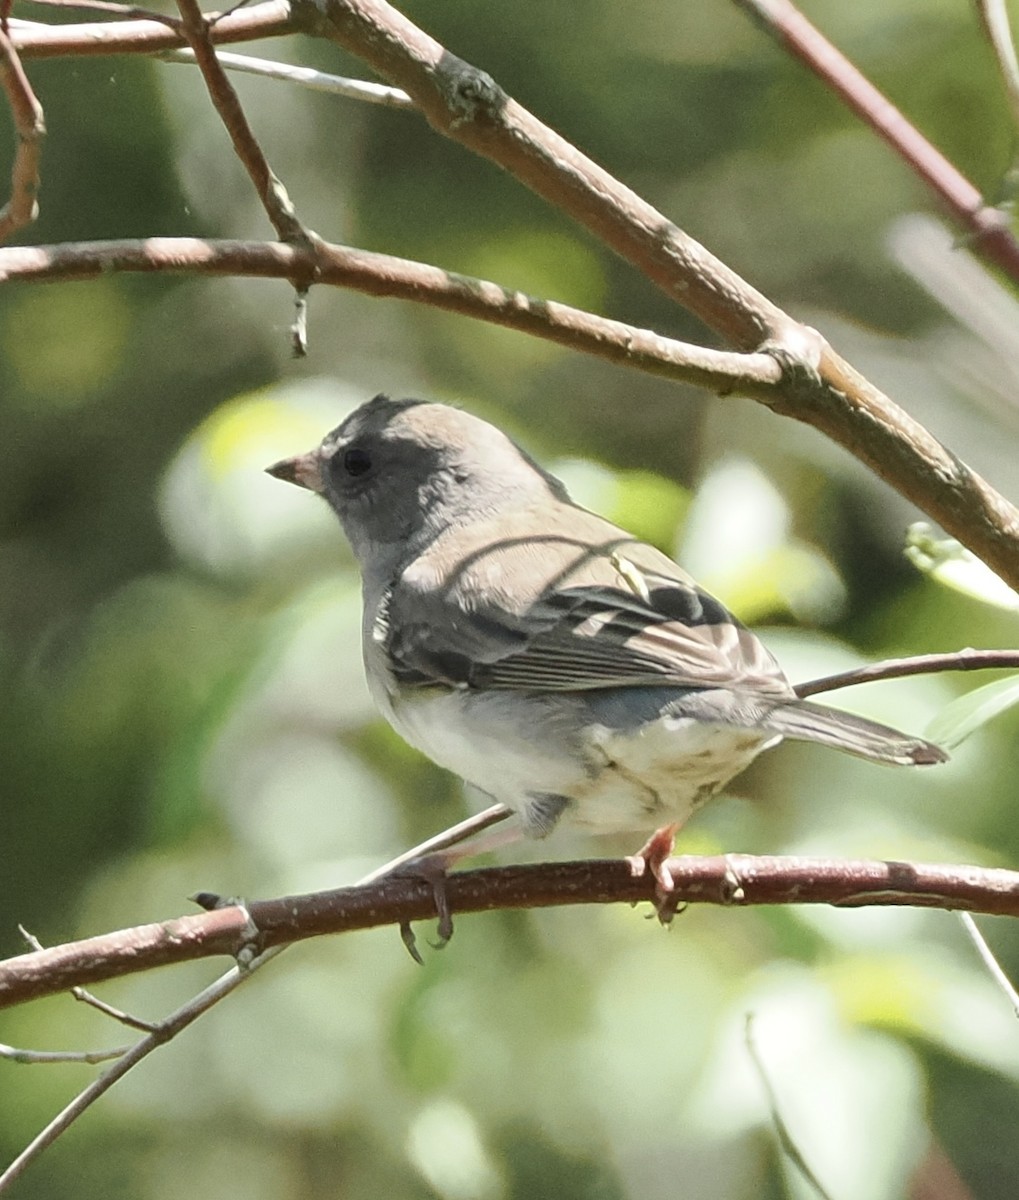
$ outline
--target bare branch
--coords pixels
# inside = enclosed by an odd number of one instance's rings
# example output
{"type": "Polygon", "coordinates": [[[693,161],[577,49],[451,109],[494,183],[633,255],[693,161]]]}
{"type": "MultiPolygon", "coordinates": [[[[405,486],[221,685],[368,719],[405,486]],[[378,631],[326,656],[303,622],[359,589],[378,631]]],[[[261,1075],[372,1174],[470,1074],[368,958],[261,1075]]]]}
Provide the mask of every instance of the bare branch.
{"type": "MultiPolygon", "coordinates": [[[[161,20],[108,21],[73,25],[48,26],[40,23],[11,20],[9,32],[12,42],[23,58],[151,53],[157,51],[187,47],[187,40],[161,20]]],[[[299,25],[293,17],[289,0],[268,0],[249,8],[239,9],[219,18],[211,28],[210,35],[215,44],[225,44],[283,35],[299,31],[299,25]]]]}
{"type": "Polygon", "coordinates": [[[65,9],[80,9],[107,13],[125,19],[153,20],[166,24],[169,28],[180,31],[181,23],[177,18],[151,10],[110,0],[33,0],[34,3],[44,6],[65,9]]]}
{"type": "Polygon", "coordinates": [[[888,660],[868,665],[796,685],[797,696],[804,698],[820,693],[874,681],[947,671],[962,671],[1009,668],[1019,668],[1019,650],[977,650],[968,648],[953,653],[935,654],[888,660]]]}
{"type": "Polygon", "coordinates": [[[202,13],[197,0],[177,0],[184,32],[206,84],[210,97],[230,136],[236,153],[247,171],[269,219],[281,241],[303,245],[311,245],[311,236],[298,219],[292,203],[282,183],[271,169],[247,119],[236,93],[216,55],[210,32],[212,24],[202,13]]]}
{"type": "Polygon", "coordinates": [[[27,1064],[58,1064],[73,1063],[96,1064],[118,1058],[128,1051],[127,1046],[98,1051],[39,1051],[22,1049],[0,1043],[0,1059],[27,1064]]]}
{"type": "Polygon", "coordinates": [[[45,133],[43,110],[36,98],[12,43],[6,32],[0,29],[0,83],[7,97],[13,119],[17,143],[11,175],[11,194],[9,202],[0,210],[0,241],[6,240],[13,232],[33,222],[38,214],[38,196],[40,185],[40,161],[41,143],[45,133]]]}
{"type": "Polygon", "coordinates": [[[1007,6],[1004,0],[976,0],[977,11],[996,57],[1011,111],[1014,125],[1019,129],[1019,69],[1007,6]]]}
{"type": "MultiPolygon", "coordinates": [[[[73,987],[70,992],[74,999],[91,1007],[114,1020],[138,1031],[153,1032],[153,1023],[143,1021],[99,999],[82,987],[73,987]]],[[[85,1055],[71,1061],[97,1062],[116,1057],[124,1053],[128,1048],[124,1047],[117,1050],[99,1053],[99,1057],[90,1058],[85,1055]]],[[[45,948],[34,935],[19,923],[19,931],[32,950],[41,951],[45,948]]],[[[44,1055],[42,1061],[63,1061],[58,1052],[53,1055],[44,1055]]]]}
{"type": "MultiPolygon", "coordinates": [[[[196,996],[158,1023],[148,1026],[148,1034],[133,1046],[118,1052],[122,1056],[116,1065],[76,1096],[37,1136],[0,1176],[0,1193],[16,1180],[36,1158],[126,1073],[161,1045],[173,1038],[285,950],[286,944],[277,945],[251,959],[249,941],[253,927],[246,909],[234,907],[243,917],[241,946],[243,966],[238,965],[226,972],[196,996]]],[[[358,886],[369,884],[426,854],[449,848],[506,819],[512,813],[503,804],[496,804],[479,813],[471,816],[408,850],[364,877],[358,886]]],[[[77,999],[86,993],[78,986],[71,990],[77,999]]],[[[213,912],[222,911],[214,905],[213,912]]]]}
{"type": "MultiPolygon", "coordinates": [[[[1019,587],[1019,511],[805,327],[799,325],[640,198],[508,97],[487,75],[456,58],[382,0],[296,0],[292,17],[280,0],[234,13],[216,23],[212,35],[217,42],[301,27],[332,38],[403,87],[437,129],[498,163],[521,181],[573,217],[696,314],[742,348],[762,346],[775,354],[785,372],[785,387],[749,392],[775,411],[811,425],[848,450],[976,554],[1009,583],[1019,587]]],[[[143,21],[45,31],[17,26],[15,43],[27,53],[135,52],[178,45],[168,31],[143,21]]],[[[119,269],[166,269],[150,265],[119,269]]]]}
{"type": "Polygon", "coordinates": [[[1015,1015],[1019,1018],[1019,993],[997,960],[970,914],[963,912],[958,914],[964,928],[971,939],[982,961],[996,984],[1011,1006],[1015,1015]]]}
{"type": "Polygon", "coordinates": [[[768,394],[780,381],[782,371],[770,354],[736,354],[688,344],[551,301],[531,297],[491,282],[442,270],[434,266],[352,248],[317,242],[313,250],[275,243],[203,240],[186,238],[153,238],[118,242],[80,243],[39,247],[0,248],[0,283],[17,280],[44,281],[97,278],[115,272],[186,272],[192,275],[253,276],[288,279],[314,270],[316,282],[347,287],[372,295],[412,300],[535,335],[615,363],[727,393],[768,394]]]}
{"type": "Polygon", "coordinates": [[[802,62],[881,138],[886,142],[947,208],[961,228],[971,234],[975,250],[1019,283],[1019,244],[1011,232],[1007,214],[985,204],[979,190],[920,133],[892,103],[802,15],[790,0],[737,0],[774,39],[802,62]]]}
{"type": "Polygon", "coordinates": [[[1013,585],[1019,585],[1019,511],[826,345],[818,335],[790,318],[674,224],[508,96],[486,73],[460,60],[382,0],[295,0],[295,13],[314,9],[321,17],[311,31],[328,36],[405,90],[439,131],[493,161],[577,221],[701,319],[743,349],[768,348],[783,365],[785,384],[762,399],[773,410],[811,425],[848,450],[914,503],[1013,585]]]}
{"type": "Polygon", "coordinates": [[[779,1146],[810,1188],[823,1200],[832,1200],[830,1194],[823,1186],[793,1137],[779,1107],[777,1095],[755,1041],[753,1030],[753,1015],[749,1013],[745,1017],[744,1036],[745,1046],[765,1095],[772,1124],[779,1146]]]}
{"type": "MultiPolygon", "coordinates": [[[[368,81],[337,76],[307,67],[261,59],[220,50],[216,58],[225,69],[299,85],[308,89],[391,108],[414,111],[416,107],[410,97],[400,89],[368,81]]],[[[162,61],[194,65],[196,60],[192,50],[171,50],[158,55],[162,61]]]]}
{"type": "MultiPolygon", "coordinates": [[[[68,1127],[139,1062],[202,1015],[251,976],[247,970],[236,967],[218,979],[150,1033],[125,1051],[113,1065],[78,1094],[32,1141],[0,1175],[0,1192],[4,1192],[46,1148],[55,1142],[68,1127]]],[[[261,956],[260,966],[282,953],[286,946],[278,946],[261,956]]]]}
{"type": "MultiPolygon", "coordinates": [[[[224,908],[113,933],[12,958],[0,964],[0,1008],[159,966],[252,949],[252,921],[260,948],[273,948],[315,936],[429,919],[436,915],[432,885],[415,877],[389,876],[368,885],[224,908]]],[[[870,905],[917,906],[1019,916],[1019,872],[962,865],[728,855],[711,857],[682,856],[669,861],[669,868],[676,880],[676,902],[730,905],[825,904],[847,907],[870,905]]],[[[634,877],[626,860],[594,860],[517,866],[452,873],[447,880],[448,898],[454,913],[654,900],[654,879],[634,877]]]]}
{"type": "Polygon", "coordinates": [[[507,95],[489,75],[454,55],[383,0],[297,0],[295,14],[308,14],[309,31],[332,39],[407,92],[436,130],[495,162],[582,225],[740,349],[751,350],[770,340],[781,340],[797,326],[794,321],[668,219],[507,95]]]}

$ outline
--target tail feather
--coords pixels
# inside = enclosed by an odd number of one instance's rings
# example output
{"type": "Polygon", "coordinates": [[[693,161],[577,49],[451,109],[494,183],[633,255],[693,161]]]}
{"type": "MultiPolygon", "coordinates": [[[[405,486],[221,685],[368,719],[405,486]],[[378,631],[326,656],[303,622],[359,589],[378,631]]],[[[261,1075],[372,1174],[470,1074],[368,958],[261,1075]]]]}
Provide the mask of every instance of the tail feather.
{"type": "Polygon", "coordinates": [[[935,744],[859,716],[806,701],[797,701],[775,706],[760,723],[789,739],[817,742],[853,755],[880,763],[904,765],[930,765],[947,761],[949,755],[935,744]]]}

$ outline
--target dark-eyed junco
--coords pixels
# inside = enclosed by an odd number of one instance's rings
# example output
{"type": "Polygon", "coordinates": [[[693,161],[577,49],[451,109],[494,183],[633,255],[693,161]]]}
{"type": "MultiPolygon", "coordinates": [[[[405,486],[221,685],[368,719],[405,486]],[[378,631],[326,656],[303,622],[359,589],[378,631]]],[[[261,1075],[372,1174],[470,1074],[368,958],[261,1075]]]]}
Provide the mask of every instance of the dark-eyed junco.
{"type": "MultiPolygon", "coordinates": [[[[370,689],[379,709],[406,741],[519,814],[525,833],[544,837],[560,822],[603,834],[678,826],[764,750],[787,738],[813,741],[880,763],[921,766],[946,760],[938,746],[865,719],[798,699],[777,663],[759,639],[664,554],[572,502],[564,487],[499,430],[469,413],[439,404],[378,396],[352,413],[318,448],[270,467],[269,473],[322,494],[339,516],[364,578],[363,652],[370,689]]],[[[663,888],[672,882],[660,870],[672,837],[646,857],[663,888]]]]}

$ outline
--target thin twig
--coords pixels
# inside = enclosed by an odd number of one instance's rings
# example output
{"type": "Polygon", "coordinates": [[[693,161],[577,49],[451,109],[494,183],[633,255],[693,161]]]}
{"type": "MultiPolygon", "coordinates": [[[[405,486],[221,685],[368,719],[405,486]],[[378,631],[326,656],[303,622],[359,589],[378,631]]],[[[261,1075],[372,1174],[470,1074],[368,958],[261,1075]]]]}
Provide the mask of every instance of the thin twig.
{"type": "Polygon", "coordinates": [[[964,928],[973,942],[981,959],[994,980],[1009,1002],[1015,1015],[1019,1018],[1019,994],[997,960],[970,914],[964,911],[957,914],[964,928]]]}
{"type": "Polygon", "coordinates": [[[761,27],[809,69],[900,156],[914,174],[933,191],[962,229],[972,236],[974,250],[1019,283],[1019,244],[1011,232],[1008,217],[996,208],[986,204],[977,188],[918,131],[914,125],[788,0],[734,0],[749,12],[761,27]]]}
{"type": "Polygon", "coordinates": [[[856,668],[796,685],[795,689],[798,696],[804,698],[821,693],[868,682],[948,671],[964,671],[1009,668],[1019,668],[1019,650],[979,650],[967,648],[953,653],[935,654],[888,660],[856,668]]]}
{"type": "Polygon", "coordinates": [[[308,334],[307,327],[309,286],[303,285],[295,289],[295,312],[290,331],[293,358],[306,358],[308,351],[308,334]]]}
{"type": "MultiPolygon", "coordinates": [[[[308,89],[391,108],[414,111],[416,107],[408,95],[400,89],[372,82],[333,75],[307,67],[257,58],[225,51],[217,51],[217,59],[225,69],[299,85],[308,89]]],[[[192,50],[169,50],[157,55],[162,61],[194,65],[196,60],[192,50]]]]}
{"type": "Polygon", "coordinates": [[[40,187],[40,163],[41,143],[45,133],[43,110],[32,89],[16,51],[7,33],[0,28],[0,83],[10,105],[17,141],[11,175],[11,198],[0,211],[0,241],[4,241],[15,231],[33,222],[38,214],[38,195],[40,187]]]}
{"type": "MultiPolygon", "coordinates": [[[[70,55],[75,57],[116,54],[143,54],[183,47],[187,44],[182,34],[169,26],[165,16],[155,17],[151,19],[99,22],[57,26],[14,20],[10,21],[10,36],[23,58],[50,57],[70,55]]],[[[298,31],[290,0],[265,0],[265,2],[216,19],[209,32],[215,44],[226,44],[282,35],[298,31]]],[[[170,24],[176,25],[176,18],[170,18],[170,24]]]]}
{"type": "MultiPolygon", "coordinates": [[[[382,0],[293,0],[294,23],[339,42],[409,93],[435,128],[495,162],[577,221],[740,348],[756,348],[764,342],[782,365],[784,387],[751,394],[779,413],[809,424],[849,451],[975,553],[1009,583],[1019,587],[1019,511],[835,353],[817,335],[789,317],[665,217],[511,99],[485,73],[462,62],[382,0]]],[[[105,27],[81,27],[69,36],[18,29],[17,36],[26,53],[136,52],[180,44],[144,21],[105,27]]],[[[221,42],[281,23],[293,27],[275,1],[218,21],[210,36],[221,42]]],[[[153,263],[132,269],[167,269],[153,263]]]]}
{"type": "MultiPolygon", "coordinates": [[[[195,997],[152,1032],[127,1050],[113,1065],[78,1094],[25,1148],[0,1175],[0,1194],[20,1177],[31,1163],[108,1090],[151,1052],[185,1028],[249,977],[249,971],[236,966],[195,997]]],[[[260,966],[282,953],[284,946],[277,946],[256,960],[260,966]]]]}
{"type": "MultiPolygon", "coordinates": [[[[101,1000],[83,987],[74,987],[70,989],[73,998],[123,1025],[141,1032],[152,1032],[154,1028],[153,1023],[141,1020],[124,1011],[101,1000]]],[[[26,943],[34,950],[40,951],[45,949],[38,939],[24,926],[19,924],[18,929],[26,943]]],[[[102,1057],[94,1061],[115,1057],[126,1051],[126,1047],[114,1052],[103,1052],[102,1057]]],[[[50,1061],[62,1061],[59,1057],[50,1061]]],[[[87,1058],[80,1061],[92,1061],[87,1058]]]]}
{"type": "Polygon", "coordinates": [[[800,1150],[788,1127],[780,1110],[777,1097],[757,1048],[753,1034],[753,1014],[747,1013],[745,1020],[744,1035],[746,1048],[765,1095],[773,1127],[780,1147],[792,1164],[800,1173],[808,1185],[824,1200],[831,1200],[831,1196],[822,1185],[800,1150]]]}
{"type": "Polygon", "coordinates": [[[140,7],[116,2],[112,0],[32,0],[33,3],[48,7],[67,9],[82,9],[102,12],[128,20],[143,20],[160,22],[177,31],[181,31],[181,21],[176,17],[140,7]]]}
{"type": "Polygon", "coordinates": [[[977,11],[996,57],[1015,126],[1019,131],[1019,67],[1006,4],[1004,0],[975,0],[977,11]]]}
{"type": "Polygon", "coordinates": [[[125,1046],[99,1051],[40,1051],[20,1049],[0,1043],[0,1059],[28,1064],[63,1064],[72,1063],[95,1064],[119,1058],[127,1052],[129,1047],[125,1046]]]}
{"type": "MultiPolygon", "coordinates": [[[[120,1079],[156,1049],[177,1035],[288,948],[287,942],[266,950],[241,966],[234,967],[162,1021],[151,1027],[150,1032],[133,1046],[115,1052],[120,1056],[115,1065],[94,1081],[64,1107],[0,1175],[0,1192],[4,1191],[19,1178],[33,1161],[120,1079]]],[[[509,817],[511,811],[502,804],[496,804],[408,850],[365,876],[358,886],[369,885],[421,857],[458,844],[509,817]]]]}
{"type": "Polygon", "coordinates": [[[248,173],[269,219],[281,241],[312,247],[312,237],[298,219],[292,203],[283,185],[273,172],[253,132],[234,89],[218,60],[210,33],[210,23],[202,13],[197,0],[177,0],[184,32],[206,84],[211,99],[231,138],[235,151],[248,173]]]}

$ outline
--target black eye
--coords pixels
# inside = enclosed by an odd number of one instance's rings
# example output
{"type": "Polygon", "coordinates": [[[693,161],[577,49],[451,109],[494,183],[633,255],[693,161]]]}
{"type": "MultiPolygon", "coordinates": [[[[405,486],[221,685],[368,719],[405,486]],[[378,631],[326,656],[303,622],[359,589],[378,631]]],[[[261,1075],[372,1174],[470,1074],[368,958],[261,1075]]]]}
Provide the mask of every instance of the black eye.
{"type": "Polygon", "coordinates": [[[363,475],[372,468],[372,460],[368,452],[359,447],[353,447],[346,450],[343,455],[342,463],[344,471],[350,476],[355,477],[363,475]]]}

